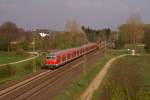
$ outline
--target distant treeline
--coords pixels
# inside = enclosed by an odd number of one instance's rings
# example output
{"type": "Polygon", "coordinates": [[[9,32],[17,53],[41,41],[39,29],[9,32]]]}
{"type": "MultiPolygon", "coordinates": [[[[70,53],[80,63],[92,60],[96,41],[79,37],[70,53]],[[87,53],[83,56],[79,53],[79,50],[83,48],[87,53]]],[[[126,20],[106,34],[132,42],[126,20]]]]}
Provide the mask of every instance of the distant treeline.
{"type": "Polygon", "coordinates": [[[133,34],[134,30],[131,30],[135,28],[131,28],[134,27],[128,24],[123,24],[125,25],[121,25],[119,28],[118,37],[118,41],[117,39],[116,44],[118,48],[122,48],[125,44],[131,44],[135,41],[136,44],[145,44],[145,49],[150,52],[150,24],[143,24],[142,23],[141,28],[135,29],[135,34],[135,35],[133,34]],[[141,30],[138,30],[139,29],[141,30]]]}
{"type": "Polygon", "coordinates": [[[62,32],[55,32],[57,31],[49,32],[48,30],[40,31],[40,29],[39,29],[32,31],[26,31],[22,28],[19,28],[15,23],[11,22],[6,22],[0,25],[0,51],[9,51],[7,52],[16,51],[31,51],[34,49],[37,51],[48,51],[54,49],[63,49],[75,47],[80,46],[89,42],[105,41],[105,40],[109,41],[113,41],[115,38],[114,32],[112,32],[110,28],[99,30],[92,29],[88,27],[87,28],[83,26],[81,27],[75,20],[71,20],[66,23],[65,30],[62,32]],[[46,34],[44,37],[43,37],[38,33],[42,32],[46,34]]]}
{"type": "Polygon", "coordinates": [[[134,49],[136,51],[138,43],[139,44],[144,44],[145,46],[146,51],[150,51],[150,24],[144,24],[144,22],[143,22],[141,17],[140,14],[131,14],[127,19],[125,23],[119,26],[118,31],[119,29],[118,34],[118,38],[116,42],[116,46],[117,48],[121,48],[124,47],[125,44],[132,44],[132,49],[134,49]]]}
{"type": "Polygon", "coordinates": [[[87,37],[89,41],[93,42],[97,42],[99,40],[103,41],[104,40],[110,41],[115,40],[116,36],[115,38],[116,33],[115,35],[116,32],[113,32],[110,28],[100,29],[92,29],[88,27],[82,26],[82,28],[86,34],[87,37]]]}

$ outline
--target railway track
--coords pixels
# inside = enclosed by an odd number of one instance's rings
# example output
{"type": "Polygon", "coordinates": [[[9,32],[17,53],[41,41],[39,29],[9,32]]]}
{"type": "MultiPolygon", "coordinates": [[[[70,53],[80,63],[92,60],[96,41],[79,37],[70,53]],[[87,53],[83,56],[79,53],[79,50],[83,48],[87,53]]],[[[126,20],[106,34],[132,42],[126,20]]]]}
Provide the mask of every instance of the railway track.
{"type": "MultiPolygon", "coordinates": [[[[39,85],[47,80],[51,79],[50,80],[54,79],[56,74],[58,74],[58,75],[62,73],[64,70],[64,68],[63,67],[65,67],[71,64],[67,64],[67,65],[62,67],[53,71],[52,70],[48,70],[37,75],[21,82],[12,86],[7,88],[0,91],[0,100],[13,100],[20,96],[20,95],[24,94],[28,91],[33,89],[34,88],[35,88],[39,85]]],[[[76,63],[74,62],[70,63],[72,64],[76,63]]]]}
{"type": "MultiPolygon", "coordinates": [[[[40,100],[43,98],[44,98],[43,100],[50,100],[51,96],[52,97],[58,93],[58,89],[59,90],[64,86],[60,87],[58,86],[65,85],[70,82],[66,82],[68,81],[73,81],[74,76],[79,76],[82,72],[82,67],[84,63],[83,60],[83,56],[82,56],[77,59],[55,70],[54,71],[50,70],[45,71],[37,75],[25,80],[7,88],[0,91],[0,100],[35,100],[40,100]]],[[[96,59],[96,56],[100,53],[98,52],[100,51],[96,50],[92,52],[86,55],[85,55],[87,59],[86,60],[88,65],[92,64],[96,59]],[[89,60],[92,59],[91,61],[89,60]]],[[[88,68],[84,69],[87,70],[88,68]]]]}

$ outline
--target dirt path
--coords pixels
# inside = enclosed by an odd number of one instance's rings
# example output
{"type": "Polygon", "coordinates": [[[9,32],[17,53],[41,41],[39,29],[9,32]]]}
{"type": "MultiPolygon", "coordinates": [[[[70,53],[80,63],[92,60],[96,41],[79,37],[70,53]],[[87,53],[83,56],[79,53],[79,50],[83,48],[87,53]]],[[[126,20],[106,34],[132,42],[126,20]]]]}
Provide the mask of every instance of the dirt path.
{"type": "Polygon", "coordinates": [[[102,82],[102,81],[106,75],[108,71],[108,70],[111,66],[113,62],[122,57],[126,56],[127,55],[122,55],[115,57],[108,61],[106,64],[99,73],[93,80],[88,87],[84,92],[79,99],[80,100],[91,100],[93,94],[96,89],[98,89],[102,82]]]}
{"type": "Polygon", "coordinates": [[[5,64],[1,64],[0,67],[3,66],[8,65],[11,64],[9,65],[16,64],[27,61],[34,59],[40,56],[39,55],[38,53],[35,54],[37,55],[26,59],[15,62],[5,64]]]}

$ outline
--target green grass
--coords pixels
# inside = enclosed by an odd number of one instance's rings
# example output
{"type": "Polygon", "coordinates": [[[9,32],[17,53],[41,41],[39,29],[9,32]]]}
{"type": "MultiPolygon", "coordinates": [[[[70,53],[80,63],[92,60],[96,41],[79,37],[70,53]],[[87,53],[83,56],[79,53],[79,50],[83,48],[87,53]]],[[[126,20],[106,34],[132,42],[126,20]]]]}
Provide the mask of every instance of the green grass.
{"type": "Polygon", "coordinates": [[[78,81],[68,86],[63,90],[61,91],[59,95],[55,97],[55,100],[76,100],[83,92],[88,86],[89,84],[93,79],[99,72],[104,65],[105,65],[108,60],[117,55],[124,54],[122,53],[126,53],[128,52],[124,50],[116,51],[112,50],[114,51],[110,51],[106,53],[106,55],[100,58],[99,58],[98,62],[93,65],[93,67],[91,67],[91,68],[85,75],[81,75],[81,76],[78,81]]]}
{"type": "Polygon", "coordinates": [[[27,59],[27,56],[15,55],[1,54],[0,55],[0,64],[4,64],[14,62],[25,59],[26,57],[27,59]]]}
{"type": "MultiPolygon", "coordinates": [[[[142,44],[138,44],[136,47],[137,51],[137,53],[143,54],[146,53],[146,52],[143,45],[142,44]]],[[[131,44],[126,44],[124,48],[125,49],[127,50],[128,49],[132,50],[133,49],[133,45],[131,44]]],[[[130,50],[130,52],[131,52],[131,51],[130,50]]]]}
{"type": "Polygon", "coordinates": [[[103,82],[100,88],[94,93],[93,98],[92,100],[150,100],[150,62],[150,55],[142,55],[140,56],[128,56],[120,59],[113,64],[107,76],[103,82]]]}
{"type": "Polygon", "coordinates": [[[37,71],[42,68],[41,67],[43,64],[43,57],[45,56],[40,56],[40,57],[33,60],[23,62],[15,64],[8,65],[2,66],[0,68],[0,84],[3,84],[10,81],[15,80],[21,79],[23,77],[28,74],[33,73],[36,69],[37,71]]]}

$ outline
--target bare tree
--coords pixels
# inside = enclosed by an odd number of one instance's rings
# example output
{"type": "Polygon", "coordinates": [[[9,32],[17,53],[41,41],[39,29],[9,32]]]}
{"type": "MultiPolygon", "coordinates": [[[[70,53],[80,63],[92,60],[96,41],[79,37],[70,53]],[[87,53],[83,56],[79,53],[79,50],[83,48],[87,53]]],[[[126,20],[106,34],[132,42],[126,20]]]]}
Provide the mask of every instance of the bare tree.
{"type": "Polygon", "coordinates": [[[80,26],[78,22],[77,21],[73,19],[73,20],[67,22],[65,28],[65,32],[70,32],[79,33],[83,33],[83,31],[80,26]]]}
{"type": "Polygon", "coordinates": [[[139,44],[142,40],[143,36],[143,24],[141,18],[139,14],[132,14],[132,16],[131,14],[127,20],[127,25],[128,29],[127,27],[128,30],[125,31],[127,31],[132,44],[133,44],[133,49],[136,50],[136,46],[138,42],[139,44]]]}
{"type": "Polygon", "coordinates": [[[70,39],[71,37],[73,42],[74,41],[73,45],[74,44],[76,46],[77,46],[87,43],[87,39],[86,35],[79,24],[76,20],[73,20],[69,21],[66,23],[65,32],[69,33],[67,34],[71,36],[70,39]]]}

